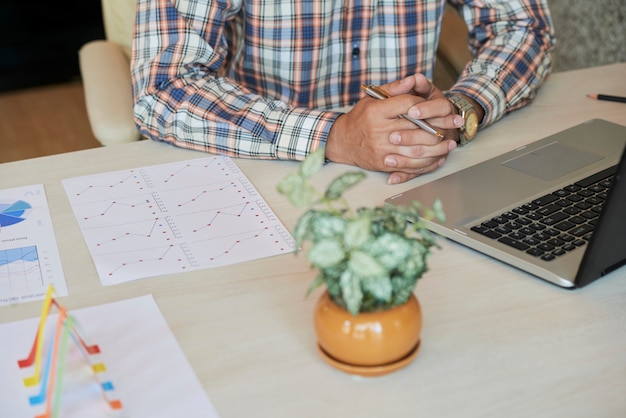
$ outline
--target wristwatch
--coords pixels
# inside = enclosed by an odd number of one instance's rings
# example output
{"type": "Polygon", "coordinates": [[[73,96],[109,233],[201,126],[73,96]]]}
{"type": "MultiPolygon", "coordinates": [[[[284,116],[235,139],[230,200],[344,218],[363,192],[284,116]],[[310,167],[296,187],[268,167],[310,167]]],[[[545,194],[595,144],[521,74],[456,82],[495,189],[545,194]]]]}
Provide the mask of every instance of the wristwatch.
{"type": "Polygon", "coordinates": [[[445,95],[455,108],[460,116],[464,118],[464,124],[458,129],[459,133],[459,145],[464,145],[473,139],[477,133],[479,121],[473,105],[465,98],[455,93],[447,92],[445,95]]]}

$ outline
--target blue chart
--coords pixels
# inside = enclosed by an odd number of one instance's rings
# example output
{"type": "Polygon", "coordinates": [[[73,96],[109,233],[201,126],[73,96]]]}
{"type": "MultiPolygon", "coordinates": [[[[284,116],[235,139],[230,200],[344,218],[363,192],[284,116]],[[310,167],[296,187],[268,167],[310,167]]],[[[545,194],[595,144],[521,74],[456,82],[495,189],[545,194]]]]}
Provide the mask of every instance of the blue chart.
{"type": "Polygon", "coordinates": [[[53,285],[59,296],[67,296],[67,290],[44,186],[41,183],[13,188],[0,190],[0,306],[17,303],[43,299],[48,285],[53,285]]]}
{"type": "Polygon", "coordinates": [[[229,157],[214,156],[206,158],[64,180],[63,184],[103,284],[114,284],[140,278],[225,265],[295,251],[294,240],[250,182],[229,157]]]}
{"type": "Polygon", "coordinates": [[[43,278],[36,246],[22,247],[4,250],[0,250],[0,292],[14,292],[27,289],[40,289],[43,285],[43,278]]]}
{"type": "Polygon", "coordinates": [[[29,212],[32,207],[28,202],[22,200],[18,200],[10,203],[4,203],[0,202],[0,228],[9,226],[21,222],[25,219],[29,212]]]}

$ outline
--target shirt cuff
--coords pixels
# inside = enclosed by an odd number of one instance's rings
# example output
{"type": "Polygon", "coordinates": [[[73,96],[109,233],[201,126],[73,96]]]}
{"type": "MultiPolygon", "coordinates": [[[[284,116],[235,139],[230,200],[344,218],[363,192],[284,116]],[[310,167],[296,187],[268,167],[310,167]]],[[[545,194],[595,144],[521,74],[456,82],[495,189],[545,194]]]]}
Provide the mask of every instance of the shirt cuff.
{"type": "Polygon", "coordinates": [[[470,75],[457,82],[449,91],[465,95],[475,100],[484,109],[485,113],[482,121],[479,127],[484,127],[493,123],[502,117],[506,111],[506,99],[503,90],[494,83],[491,78],[485,75],[470,75]]]}
{"type": "Polygon", "coordinates": [[[325,145],[332,125],[337,118],[342,113],[338,112],[309,109],[297,108],[290,111],[284,119],[282,123],[281,127],[277,133],[276,152],[276,158],[286,160],[297,160],[302,161],[310,153],[325,145]]]}

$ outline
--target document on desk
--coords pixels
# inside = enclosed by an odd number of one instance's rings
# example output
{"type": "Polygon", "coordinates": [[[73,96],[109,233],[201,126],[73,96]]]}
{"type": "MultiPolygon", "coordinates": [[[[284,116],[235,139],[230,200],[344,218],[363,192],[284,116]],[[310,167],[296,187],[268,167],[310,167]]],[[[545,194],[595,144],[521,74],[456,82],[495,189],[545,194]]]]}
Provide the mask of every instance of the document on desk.
{"type": "Polygon", "coordinates": [[[0,190],[0,306],[43,299],[49,285],[53,285],[59,296],[67,296],[67,288],[50,214],[44,186],[38,184],[27,186],[0,190]]]}
{"type": "Polygon", "coordinates": [[[68,418],[167,418],[174,417],[197,418],[217,418],[218,414],[180,347],[152,296],[147,295],[116,302],[74,310],[65,305],[66,316],[74,321],[73,329],[79,331],[80,339],[73,334],[62,344],[56,344],[54,324],[58,321],[59,311],[53,308],[47,318],[42,336],[44,343],[40,351],[40,374],[33,375],[38,361],[30,359],[29,353],[38,334],[39,317],[0,325],[0,399],[1,417],[29,417],[42,416],[52,401],[53,415],[68,418]],[[56,362],[49,357],[51,346],[55,348],[56,362]],[[91,349],[86,354],[83,343],[91,349]],[[117,405],[115,410],[111,405],[114,401],[117,405]]]}
{"type": "Polygon", "coordinates": [[[64,180],[63,184],[103,285],[112,285],[143,278],[220,266],[292,252],[296,249],[294,239],[252,184],[231,158],[224,156],[213,156],[205,158],[86,176],[64,180]]]}

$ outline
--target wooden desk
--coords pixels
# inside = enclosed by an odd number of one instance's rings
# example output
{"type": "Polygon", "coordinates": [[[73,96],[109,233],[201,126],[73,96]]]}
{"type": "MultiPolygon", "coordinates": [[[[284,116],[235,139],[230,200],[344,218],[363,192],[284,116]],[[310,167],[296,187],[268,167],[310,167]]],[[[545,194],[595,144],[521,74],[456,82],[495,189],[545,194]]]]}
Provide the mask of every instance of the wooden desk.
{"type": "MultiPolygon", "coordinates": [[[[305,258],[291,254],[232,266],[139,280],[121,285],[102,287],[62,186],[65,178],[206,156],[155,142],[140,142],[10,163],[0,164],[0,189],[44,182],[70,293],[63,303],[71,310],[151,293],[221,417],[537,417],[613,417],[626,415],[626,268],[621,269],[581,290],[564,290],[446,240],[430,260],[430,270],[416,287],[425,318],[421,352],[413,363],[398,372],[378,378],[356,378],[333,369],[317,355],[312,324],[312,309],[318,294],[305,298],[305,292],[314,275],[305,258]]],[[[532,105],[514,113],[479,134],[477,141],[455,151],[441,170],[400,186],[387,186],[386,175],[371,172],[364,185],[349,195],[359,205],[379,205],[385,197],[597,116],[626,125],[626,105],[586,99],[585,93],[598,92],[626,95],[626,63],[551,75],[532,105]]],[[[235,160],[290,229],[299,215],[275,189],[276,181],[297,168],[294,162],[235,160]]],[[[40,302],[0,308],[0,323],[39,316],[40,302]]],[[[330,179],[348,167],[331,163],[320,176],[330,179]]]]}

